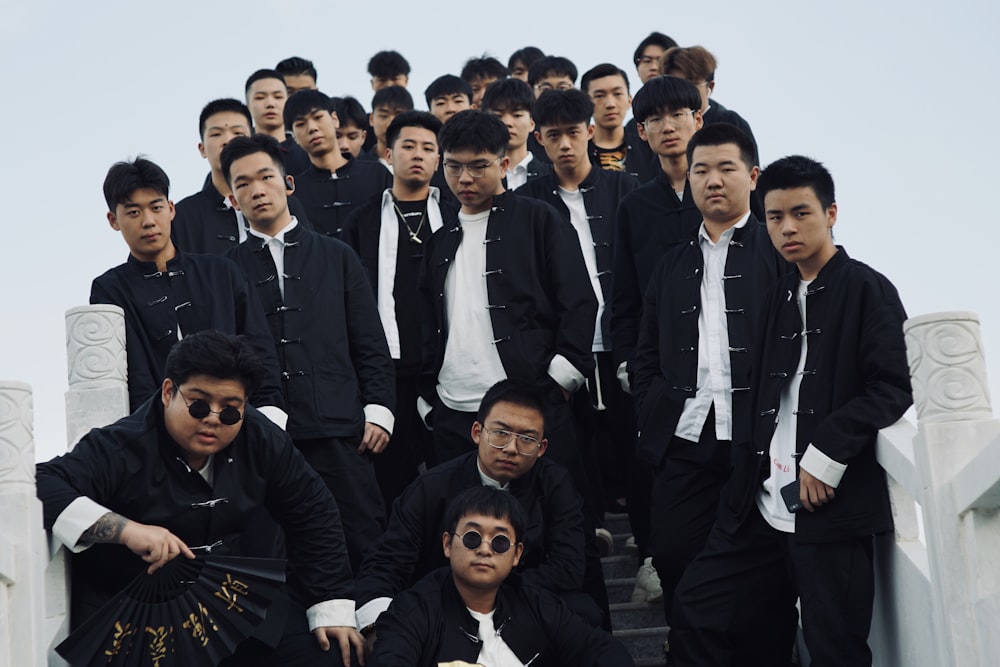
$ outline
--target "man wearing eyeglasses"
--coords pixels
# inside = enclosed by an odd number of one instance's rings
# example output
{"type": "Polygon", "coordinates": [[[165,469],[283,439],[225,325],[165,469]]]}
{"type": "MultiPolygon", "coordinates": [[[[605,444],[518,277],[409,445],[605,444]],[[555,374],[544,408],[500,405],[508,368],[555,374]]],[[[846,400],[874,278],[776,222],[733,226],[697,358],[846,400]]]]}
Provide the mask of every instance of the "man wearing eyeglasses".
{"type": "Polygon", "coordinates": [[[449,565],[431,573],[395,600],[376,625],[380,638],[369,661],[373,667],[412,667],[479,664],[499,667],[548,664],[618,666],[634,665],[623,646],[604,631],[588,626],[550,593],[529,583],[513,572],[523,556],[525,546],[525,514],[515,499],[502,491],[480,486],[463,491],[449,503],[437,548],[443,551],[449,565]]]}
{"type": "Polygon", "coordinates": [[[354,627],[353,583],[337,506],[324,484],[283,432],[246,402],[265,374],[260,360],[245,341],[213,330],[189,335],[176,344],[167,359],[161,390],[131,415],[111,425],[89,432],[69,453],[37,466],[37,493],[44,506],[44,526],[74,554],[74,589],[71,601],[71,624],[76,628],[142,571],[152,574],[176,557],[195,558],[195,553],[243,556],[270,556],[269,546],[255,542],[255,517],[266,510],[284,530],[293,567],[289,585],[294,595],[272,602],[267,619],[224,665],[311,665],[332,660],[324,651],[339,649],[344,664],[350,664],[350,649],[362,646],[354,627]]]}
{"type": "Polygon", "coordinates": [[[484,397],[470,435],[476,450],[433,468],[415,480],[395,503],[385,535],[373,545],[357,576],[358,627],[370,635],[372,625],[395,596],[434,569],[447,564],[440,549],[446,507],[453,498],[466,489],[486,486],[508,491],[524,511],[527,525],[519,535],[525,546],[516,568],[526,581],[553,592],[594,625],[601,623],[601,593],[587,594],[595,589],[593,568],[589,568],[585,552],[595,554],[591,532],[589,540],[584,527],[582,501],[564,467],[549,461],[544,399],[534,387],[506,379],[492,387],[484,397]]]}

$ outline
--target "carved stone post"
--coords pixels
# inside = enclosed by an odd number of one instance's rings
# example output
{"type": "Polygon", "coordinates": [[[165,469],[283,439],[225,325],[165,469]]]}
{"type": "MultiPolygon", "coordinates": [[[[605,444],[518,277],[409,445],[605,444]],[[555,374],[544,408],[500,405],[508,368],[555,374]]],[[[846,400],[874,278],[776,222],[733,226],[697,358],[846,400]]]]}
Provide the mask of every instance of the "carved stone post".
{"type": "Polygon", "coordinates": [[[918,419],[918,433],[913,446],[919,481],[926,490],[923,508],[934,602],[932,611],[945,664],[957,667],[992,666],[1000,652],[1000,575],[1000,478],[1000,422],[993,419],[978,318],[974,313],[952,312],[913,317],[904,326],[918,419]]]}
{"type": "Polygon", "coordinates": [[[35,476],[31,389],[27,384],[15,382],[0,382],[0,665],[42,665],[46,662],[44,619],[44,573],[48,558],[42,526],[42,507],[35,494],[35,476]]]}
{"type": "Polygon", "coordinates": [[[127,366],[125,346],[124,314],[121,308],[111,305],[92,305],[73,308],[66,312],[67,353],[69,390],[66,394],[67,436],[71,447],[91,428],[105,426],[128,414],[127,366]]]}

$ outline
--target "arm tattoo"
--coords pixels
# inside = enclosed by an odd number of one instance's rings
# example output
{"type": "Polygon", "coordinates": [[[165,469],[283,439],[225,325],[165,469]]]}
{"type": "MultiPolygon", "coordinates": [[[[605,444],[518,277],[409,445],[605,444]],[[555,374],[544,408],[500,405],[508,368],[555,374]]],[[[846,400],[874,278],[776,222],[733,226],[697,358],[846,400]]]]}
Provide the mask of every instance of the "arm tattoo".
{"type": "Polygon", "coordinates": [[[80,541],[92,543],[118,543],[120,538],[121,531],[127,522],[126,518],[113,512],[108,512],[99,519],[81,535],[80,541]]]}

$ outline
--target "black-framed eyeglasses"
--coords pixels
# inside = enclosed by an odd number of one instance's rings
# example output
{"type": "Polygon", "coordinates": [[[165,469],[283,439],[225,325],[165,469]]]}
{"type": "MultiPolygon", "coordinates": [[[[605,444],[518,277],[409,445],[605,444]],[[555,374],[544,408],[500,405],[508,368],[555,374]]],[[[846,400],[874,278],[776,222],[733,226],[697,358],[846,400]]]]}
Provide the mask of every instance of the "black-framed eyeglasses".
{"type": "Polygon", "coordinates": [[[463,171],[467,171],[474,180],[483,177],[487,168],[501,160],[501,156],[489,162],[478,162],[467,164],[448,160],[443,163],[444,170],[447,175],[453,177],[460,177],[463,171]]]}
{"type": "MultiPolygon", "coordinates": [[[[482,535],[474,530],[470,530],[462,535],[453,534],[461,539],[462,544],[469,550],[475,550],[479,548],[484,539],[482,535]]],[[[504,554],[511,548],[512,544],[510,538],[502,534],[497,534],[489,542],[490,548],[495,554],[500,555],[504,554]]]]}
{"type": "Polygon", "coordinates": [[[516,449],[519,453],[525,456],[534,456],[538,454],[542,443],[536,438],[526,435],[519,434],[503,429],[493,429],[491,430],[486,430],[487,436],[487,443],[493,448],[503,450],[514,440],[516,449]]]}
{"type": "Polygon", "coordinates": [[[191,417],[200,420],[205,419],[210,414],[216,414],[223,425],[231,426],[239,422],[242,418],[242,414],[240,410],[233,406],[225,406],[219,411],[212,410],[210,404],[206,401],[200,398],[196,398],[189,403],[178,385],[177,390],[186,406],[191,417]]]}

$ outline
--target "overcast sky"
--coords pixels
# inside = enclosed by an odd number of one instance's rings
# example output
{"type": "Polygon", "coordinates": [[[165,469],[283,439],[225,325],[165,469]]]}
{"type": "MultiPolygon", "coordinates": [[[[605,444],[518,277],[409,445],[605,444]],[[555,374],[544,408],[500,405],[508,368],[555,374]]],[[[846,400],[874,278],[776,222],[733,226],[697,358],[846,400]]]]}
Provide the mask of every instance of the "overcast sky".
{"type": "MultiPolygon", "coordinates": [[[[412,64],[411,87],[418,109],[424,108],[422,90],[438,74],[458,72],[466,58],[486,53],[505,61],[512,51],[528,44],[571,58],[582,72],[601,62],[613,62],[633,73],[631,51],[651,29],[667,33],[683,45],[701,44],[718,56],[716,98],[751,122],[764,164],[789,153],[802,153],[823,161],[834,174],[839,208],[837,238],[853,256],[882,271],[897,285],[910,316],[949,309],[980,313],[988,361],[1000,359],[1000,323],[992,268],[996,266],[1000,219],[991,197],[1000,191],[997,128],[1000,11],[996,2],[812,2],[772,0],[753,2],[540,2],[458,3],[385,0],[378,2],[142,2],[71,3],[0,0],[0,58],[5,92],[0,117],[6,130],[0,194],[6,222],[0,253],[4,314],[0,331],[0,378],[29,382],[34,390],[36,457],[45,460],[65,449],[64,398],[66,379],[64,312],[88,301],[91,279],[127,258],[127,246],[108,226],[100,187],[107,169],[115,161],[145,153],[171,176],[174,201],[197,191],[209,167],[196,151],[198,111],[212,98],[241,95],[246,75],[294,54],[312,59],[318,68],[320,89],[332,95],[355,94],[367,107],[371,94],[365,67],[370,54],[388,47],[402,52],[412,64]]],[[[1000,366],[989,364],[994,396],[1000,386],[1000,366]]]]}

